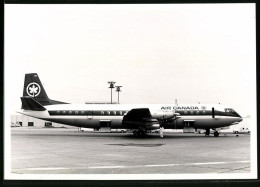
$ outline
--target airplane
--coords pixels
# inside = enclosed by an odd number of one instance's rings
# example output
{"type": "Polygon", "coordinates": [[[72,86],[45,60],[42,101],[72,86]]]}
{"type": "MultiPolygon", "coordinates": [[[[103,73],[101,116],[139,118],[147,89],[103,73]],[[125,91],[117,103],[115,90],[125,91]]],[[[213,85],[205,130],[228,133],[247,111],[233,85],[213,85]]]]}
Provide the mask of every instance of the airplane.
{"type": "Polygon", "coordinates": [[[145,104],[141,105],[141,104],[132,105],[128,104],[72,104],[55,100],[49,99],[37,73],[30,73],[25,75],[23,94],[21,98],[22,105],[21,110],[17,112],[27,116],[28,116],[52,122],[64,124],[78,127],[98,129],[104,127],[109,127],[113,129],[128,129],[136,136],[142,136],[153,130],[161,130],[162,134],[164,129],[183,129],[187,128],[200,129],[205,129],[206,131],[205,135],[209,137],[210,129],[214,129],[214,136],[217,137],[219,136],[218,128],[239,124],[243,119],[234,109],[218,104],[153,104],[149,105],[145,104]]]}

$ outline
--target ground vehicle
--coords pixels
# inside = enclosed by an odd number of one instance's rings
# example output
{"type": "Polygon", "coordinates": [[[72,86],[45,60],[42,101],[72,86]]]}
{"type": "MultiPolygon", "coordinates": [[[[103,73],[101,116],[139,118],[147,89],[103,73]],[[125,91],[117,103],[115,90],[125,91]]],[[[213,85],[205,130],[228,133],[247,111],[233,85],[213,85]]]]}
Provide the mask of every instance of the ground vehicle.
{"type": "Polygon", "coordinates": [[[125,129],[111,129],[111,132],[117,132],[126,133],[127,130],[125,129]]]}
{"type": "Polygon", "coordinates": [[[250,130],[247,128],[243,127],[238,130],[234,130],[232,131],[236,134],[250,134],[250,130]]]}

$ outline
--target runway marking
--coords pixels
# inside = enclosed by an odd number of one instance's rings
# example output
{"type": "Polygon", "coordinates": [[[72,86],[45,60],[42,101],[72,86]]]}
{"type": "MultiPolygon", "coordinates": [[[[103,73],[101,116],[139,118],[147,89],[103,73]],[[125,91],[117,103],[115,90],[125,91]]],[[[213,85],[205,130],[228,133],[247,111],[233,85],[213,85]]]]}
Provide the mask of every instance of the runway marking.
{"type": "Polygon", "coordinates": [[[133,166],[98,166],[94,167],[87,167],[90,169],[107,169],[120,168],[124,168],[135,167],[133,166]]]}
{"type": "MultiPolygon", "coordinates": [[[[89,169],[111,169],[134,168],[147,167],[145,168],[156,167],[163,167],[180,166],[191,166],[208,165],[214,165],[223,164],[246,163],[250,163],[250,161],[236,161],[232,162],[210,162],[198,163],[194,163],[170,164],[166,164],[148,165],[141,165],[125,166],[121,165],[115,166],[93,166],[87,168],[89,169]]],[[[59,170],[72,169],[74,168],[57,167],[55,168],[21,168],[13,169],[14,171],[25,170],[37,171],[59,170]]]]}
{"type": "Polygon", "coordinates": [[[250,163],[250,161],[235,161],[233,162],[213,162],[197,163],[190,163],[174,164],[166,164],[150,165],[142,165],[126,166],[97,166],[87,167],[90,169],[107,169],[124,168],[128,168],[145,167],[161,167],[178,166],[184,166],[201,165],[212,165],[223,164],[240,163],[250,163]]]}

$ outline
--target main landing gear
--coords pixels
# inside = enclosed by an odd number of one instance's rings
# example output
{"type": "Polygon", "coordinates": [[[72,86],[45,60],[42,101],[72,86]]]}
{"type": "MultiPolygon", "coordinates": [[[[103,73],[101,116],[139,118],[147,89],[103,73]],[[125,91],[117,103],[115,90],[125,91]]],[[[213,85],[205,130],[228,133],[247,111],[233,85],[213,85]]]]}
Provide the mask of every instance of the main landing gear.
{"type": "Polygon", "coordinates": [[[209,136],[210,134],[210,130],[211,129],[207,128],[205,134],[205,136],[209,136]]]}
{"type": "MultiPolygon", "coordinates": [[[[133,133],[134,136],[142,137],[146,135],[147,135],[147,132],[151,132],[146,130],[147,129],[137,129],[139,130],[134,130],[133,133]]],[[[164,128],[162,127],[159,129],[160,137],[163,138],[163,136],[164,128]]]]}
{"type": "Polygon", "coordinates": [[[134,136],[145,136],[147,133],[147,131],[140,129],[138,130],[134,130],[133,132],[134,136]]]}

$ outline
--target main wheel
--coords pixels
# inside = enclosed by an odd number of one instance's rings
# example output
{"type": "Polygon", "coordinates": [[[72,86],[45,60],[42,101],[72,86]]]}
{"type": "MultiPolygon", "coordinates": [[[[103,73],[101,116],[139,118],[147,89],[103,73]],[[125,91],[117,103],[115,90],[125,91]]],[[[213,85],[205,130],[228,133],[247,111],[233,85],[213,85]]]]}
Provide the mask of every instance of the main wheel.
{"type": "Polygon", "coordinates": [[[141,136],[145,136],[146,135],[146,131],[142,130],[139,130],[139,135],[141,136]]]}

